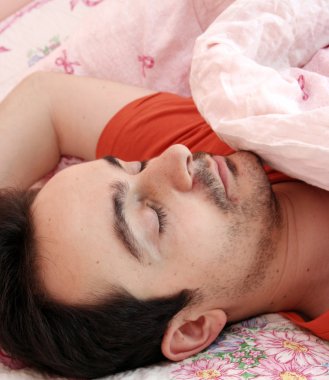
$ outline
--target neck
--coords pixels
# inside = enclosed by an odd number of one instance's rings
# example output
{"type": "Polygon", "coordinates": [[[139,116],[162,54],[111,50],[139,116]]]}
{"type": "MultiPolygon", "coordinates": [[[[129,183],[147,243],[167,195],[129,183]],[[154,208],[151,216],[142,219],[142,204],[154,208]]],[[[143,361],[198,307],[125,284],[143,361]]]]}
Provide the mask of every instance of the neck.
{"type": "Polygon", "coordinates": [[[296,310],[308,318],[313,319],[329,309],[329,299],[328,295],[329,289],[329,236],[328,232],[329,220],[329,192],[301,183],[294,182],[275,185],[273,189],[281,208],[283,216],[283,226],[280,243],[278,247],[278,262],[281,268],[276,279],[276,291],[273,295],[269,311],[296,310]]]}
{"type": "Polygon", "coordinates": [[[287,243],[283,253],[286,257],[286,277],[291,277],[290,281],[285,279],[289,286],[284,290],[287,292],[291,291],[293,295],[292,305],[285,305],[286,309],[292,308],[310,318],[314,318],[318,316],[329,309],[329,299],[328,295],[329,287],[329,236],[328,232],[329,222],[329,192],[301,183],[290,183],[285,184],[277,185],[274,190],[285,214],[287,243]]]}
{"type": "Polygon", "coordinates": [[[329,309],[329,236],[328,232],[329,220],[329,192],[299,182],[291,182],[274,185],[273,190],[281,209],[283,222],[277,247],[276,258],[268,270],[265,284],[257,295],[252,295],[253,303],[246,299],[247,310],[242,311],[242,315],[238,315],[236,319],[241,319],[263,313],[283,311],[297,311],[308,319],[313,319],[329,309]]]}

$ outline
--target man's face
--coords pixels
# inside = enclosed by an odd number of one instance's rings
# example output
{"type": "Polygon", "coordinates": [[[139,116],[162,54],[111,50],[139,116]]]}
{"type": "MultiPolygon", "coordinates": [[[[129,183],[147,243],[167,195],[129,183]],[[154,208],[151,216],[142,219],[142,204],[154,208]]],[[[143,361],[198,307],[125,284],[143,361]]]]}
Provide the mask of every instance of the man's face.
{"type": "Polygon", "coordinates": [[[199,154],[193,156],[187,148],[181,145],[175,145],[166,150],[162,155],[149,161],[146,166],[138,162],[126,162],[109,158],[73,166],[59,173],[49,181],[36,197],[33,208],[39,256],[39,268],[46,290],[58,300],[70,303],[92,302],[112,289],[123,288],[136,297],[144,299],[174,294],[184,289],[198,289],[205,294],[226,297],[232,296],[232,291],[237,297],[262,285],[268,262],[273,258],[266,250],[272,243],[272,233],[275,228],[275,201],[266,176],[256,156],[246,152],[238,152],[226,158],[199,154]]]}

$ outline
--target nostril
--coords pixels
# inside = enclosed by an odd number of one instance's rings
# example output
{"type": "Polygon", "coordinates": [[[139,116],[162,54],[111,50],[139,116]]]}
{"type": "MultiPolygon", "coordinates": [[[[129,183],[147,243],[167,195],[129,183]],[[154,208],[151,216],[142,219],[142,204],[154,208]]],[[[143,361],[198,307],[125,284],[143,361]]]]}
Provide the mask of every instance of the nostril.
{"type": "Polygon", "coordinates": [[[190,176],[192,176],[193,171],[192,170],[193,159],[192,155],[189,155],[187,158],[186,167],[187,165],[187,170],[190,176]]]}

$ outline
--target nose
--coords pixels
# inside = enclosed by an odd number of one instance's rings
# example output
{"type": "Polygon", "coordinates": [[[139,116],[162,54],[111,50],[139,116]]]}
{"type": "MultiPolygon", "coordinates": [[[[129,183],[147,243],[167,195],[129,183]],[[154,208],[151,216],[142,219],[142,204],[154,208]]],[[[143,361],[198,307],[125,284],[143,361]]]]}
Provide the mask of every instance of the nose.
{"type": "Polygon", "coordinates": [[[189,149],[183,145],[173,145],[166,150],[158,157],[150,161],[144,171],[140,172],[140,182],[143,187],[153,191],[154,192],[175,190],[182,192],[186,192],[191,190],[193,185],[192,170],[193,158],[189,149]]]}

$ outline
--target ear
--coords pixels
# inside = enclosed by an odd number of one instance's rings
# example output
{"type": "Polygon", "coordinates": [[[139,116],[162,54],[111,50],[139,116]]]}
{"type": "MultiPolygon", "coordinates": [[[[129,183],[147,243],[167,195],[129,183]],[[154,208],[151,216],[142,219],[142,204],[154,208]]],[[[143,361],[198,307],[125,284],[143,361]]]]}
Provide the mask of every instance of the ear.
{"type": "Polygon", "coordinates": [[[217,309],[212,309],[197,314],[186,319],[180,314],[174,317],[167,329],[163,338],[161,347],[163,355],[170,360],[175,361],[179,361],[184,359],[201,351],[214,341],[222,330],[228,320],[223,310],[217,309]]]}

